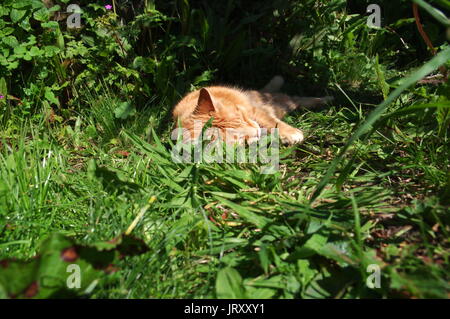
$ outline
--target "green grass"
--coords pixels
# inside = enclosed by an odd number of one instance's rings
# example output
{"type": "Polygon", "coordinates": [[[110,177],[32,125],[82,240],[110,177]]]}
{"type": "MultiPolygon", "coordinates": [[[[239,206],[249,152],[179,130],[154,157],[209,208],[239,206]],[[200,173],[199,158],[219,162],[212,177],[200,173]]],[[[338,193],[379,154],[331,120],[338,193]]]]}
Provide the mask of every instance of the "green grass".
{"type": "MultiPolygon", "coordinates": [[[[424,109],[417,113],[404,115],[375,130],[371,136],[354,142],[336,165],[337,172],[346,172],[344,180],[334,173],[321,194],[312,202],[311,197],[331,164],[371,107],[354,101],[355,106],[338,103],[322,110],[293,113],[287,118],[288,122],[304,129],[307,140],[303,145],[282,149],[280,171],[271,175],[260,174],[258,164],[177,164],[171,161],[169,136],[171,124],[165,122],[167,106],[153,105],[126,120],[115,119],[116,101],[112,92],[86,97],[92,107],[61,123],[47,119],[40,122],[32,121],[19,128],[12,127],[0,137],[0,255],[6,257],[29,258],[36,254],[38,243],[50,233],[60,232],[87,244],[110,239],[123,233],[146,205],[150,205],[132,233],[144,240],[151,250],[141,256],[126,258],[119,263],[120,271],[103,279],[91,296],[95,298],[197,298],[230,297],[270,298],[429,297],[446,298],[448,293],[449,241],[449,189],[450,145],[447,136],[438,136],[434,109],[424,109]],[[371,263],[381,266],[381,289],[370,289],[366,286],[367,268],[371,263]],[[150,204],[153,195],[157,200],[150,204]]],[[[407,105],[418,99],[411,93],[407,105]]],[[[401,107],[403,102],[399,100],[391,109],[401,107]]]]}
{"type": "MultiPolygon", "coordinates": [[[[84,28],[69,31],[62,22],[58,23],[36,1],[4,2],[0,22],[5,40],[0,41],[0,263],[0,297],[7,296],[3,284],[17,280],[4,275],[5,259],[28,259],[49,252],[51,258],[60,256],[54,245],[72,245],[72,239],[82,247],[100,243],[96,249],[108,247],[106,242],[127,232],[143,240],[150,250],[143,254],[118,260],[118,272],[102,276],[89,298],[448,298],[450,290],[449,266],[450,198],[449,83],[434,77],[426,83],[416,83],[441,66],[450,67],[446,28],[448,21],[437,10],[418,0],[422,22],[439,54],[432,59],[417,31],[409,3],[383,2],[383,28],[368,29],[364,13],[368,1],[314,0],[284,2],[263,1],[255,5],[236,0],[223,2],[179,1],[173,2],[155,1],[115,1],[117,16],[94,1],[82,1],[84,28]],[[286,122],[305,131],[304,144],[281,148],[280,170],[274,174],[261,174],[259,164],[179,164],[172,160],[170,107],[188,90],[212,84],[243,85],[253,89],[262,87],[276,73],[286,77],[285,93],[300,95],[335,95],[334,104],[318,110],[303,110],[288,115],[286,122]],[[367,286],[374,264],[381,270],[380,289],[367,286]],[[43,253],[39,246],[44,239],[57,232],[67,237],[55,236],[43,253]]],[[[32,260],[48,274],[54,269],[65,275],[63,266],[54,268],[38,258],[32,260]]],[[[444,12],[445,1],[435,1],[444,12]]]]}

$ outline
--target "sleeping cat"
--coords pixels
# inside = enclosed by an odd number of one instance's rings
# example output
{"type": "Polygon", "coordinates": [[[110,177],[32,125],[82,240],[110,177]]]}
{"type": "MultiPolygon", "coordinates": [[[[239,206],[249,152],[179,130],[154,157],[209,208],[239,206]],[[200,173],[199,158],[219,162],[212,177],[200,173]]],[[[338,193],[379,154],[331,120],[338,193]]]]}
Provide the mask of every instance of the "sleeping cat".
{"type": "Polygon", "coordinates": [[[224,86],[215,86],[203,88],[187,94],[174,108],[173,115],[176,125],[181,124],[184,139],[196,139],[201,133],[203,125],[213,116],[212,124],[221,139],[228,143],[241,143],[245,141],[251,143],[260,138],[261,128],[278,128],[281,141],[286,144],[294,144],[302,142],[304,138],[302,131],[289,125],[281,120],[285,114],[300,107],[312,107],[324,104],[330,101],[333,97],[322,97],[324,98],[290,96],[277,92],[285,82],[281,76],[276,76],[261,90],[242,90],[237,88],[224,86]]]}

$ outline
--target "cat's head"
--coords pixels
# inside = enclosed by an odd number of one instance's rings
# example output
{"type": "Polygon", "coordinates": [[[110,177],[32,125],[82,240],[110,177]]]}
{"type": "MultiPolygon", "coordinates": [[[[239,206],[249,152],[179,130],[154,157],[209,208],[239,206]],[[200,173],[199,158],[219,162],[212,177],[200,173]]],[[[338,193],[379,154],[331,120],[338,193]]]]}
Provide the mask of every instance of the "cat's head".
{"type": "Polygon", "coordinates": [[[206,88],[200,90],[196,108],[192,115],[181,123],[184,129],[186,129],[190,139],[197,139],[201,133],[203,126],[213,117],[211,128],[207,129],[206,134],[208,137],[212,137],[213,141],[217,137],[229,144],[237,143],[242,144],[245,142],[252,143],[258,140],[261,134],[261,130],[257,122],[251,120],[245,110],[238,105],[232,104],[225,105],[226,101],[214,98],[206,88]]]}

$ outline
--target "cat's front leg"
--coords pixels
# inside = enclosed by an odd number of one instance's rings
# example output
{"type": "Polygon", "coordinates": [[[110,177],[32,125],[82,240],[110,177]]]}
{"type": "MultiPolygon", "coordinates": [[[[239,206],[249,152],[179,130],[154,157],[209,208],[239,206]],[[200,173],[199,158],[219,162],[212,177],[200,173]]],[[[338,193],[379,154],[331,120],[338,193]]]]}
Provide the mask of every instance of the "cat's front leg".
{"type": "Polygon", "coordinates": [[[282,142],[282,143],[291,145],[301,143],[304,139],[304,135],[302,131],[298,129],[293,127],[282,121],[278,121],[276,128],[278,128],[279,136],[282,142]]]}
{"type": "Polygon", "coordinates": [[[261,127],[269,129],[273,128],[277,128],[279,136],[283,144],[291,144],[289,145],[300,143],[304,140],[304,136],[302,131],[298,129],[293,127],[286,123],[278,119],[274,116],[269,116],[265,114],[259,117],[257,122],[261,127]]]}
{"type": "Polygon", "coordinates": [[[279,136],[283,144],[295,144],[300,143],[304,140],[304,136],[302,131],[291,126],[276,117],[272,108],[268,107],[264,105],[258,107],[254,107],[252,111],[254,115],[253,119],[263,128],[269,129],[274,128],[278,129],[279,136]]]}

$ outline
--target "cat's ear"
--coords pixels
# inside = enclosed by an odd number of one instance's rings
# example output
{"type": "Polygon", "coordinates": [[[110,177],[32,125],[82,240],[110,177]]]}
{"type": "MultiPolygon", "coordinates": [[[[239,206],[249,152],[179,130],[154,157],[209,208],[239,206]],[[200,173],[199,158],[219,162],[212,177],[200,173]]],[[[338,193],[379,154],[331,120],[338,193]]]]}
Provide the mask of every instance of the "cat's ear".
{"type": "Polygon", "coordinates": [[[203,87],[200,91],[196,109],[195,110],[196,113],[201,114],[207,114],[210,112],[212,112],[216,111],[213,101],[213,100],[208,90],[204,88],[203,87]]]}

